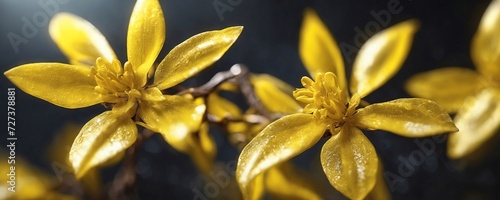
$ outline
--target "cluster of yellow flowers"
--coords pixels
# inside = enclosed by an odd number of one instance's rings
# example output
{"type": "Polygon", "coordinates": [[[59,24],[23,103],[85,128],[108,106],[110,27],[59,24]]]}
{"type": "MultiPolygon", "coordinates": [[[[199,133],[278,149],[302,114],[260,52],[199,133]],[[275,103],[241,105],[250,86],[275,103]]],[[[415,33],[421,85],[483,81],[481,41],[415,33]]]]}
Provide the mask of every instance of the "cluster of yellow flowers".
{"type": "MultiPolygon", "coordinates": [[[[216,152],[216,145],[208,131],[209,123],[223,124],[231,140],[242,143],[235,176],[245,199],[260,199],[266,192],[277,198],[322,199],[315,189],[295,177],[284,178],[294,173],[290,160],[315,145],[323,138],[328,138],[321,149],[320,160],[324,173],[332,186],[349,199],[364,199],[384,189],[382,166],[375,148],[361,130],[381,130],[412,138],[449,133],[448,156],[454,159],[463,158],[473,153],[500,129],[500,0],[494,0],[486,11],[472,42],[472,57],[479,73],[464,68],[448,67],[416,75],[409,80],[406,88],[411,95],[423,98],[403,98],[390,101],[370,104],[362,99],[380,87],[399,71],[407,56],[419,24],[416,20],[404,21],[373,35],[361,48],[352,66],[352,73],[348,83],[341,53],[334,39],[315,11],[307,8],[300,32],[299,49],[301,58],[310,76],[301,78],[302,88],[294,90],[291,86],[269,75],[261,74],[246,74],[252,91],[262,108],[250,105],[249,109],[244,111],[237,105],[219,95],[218,91],[244,91],[243,84],[227,81],[216,86],[204,96],[188,92],[168,94],[167,89],[172,88],[216,62],[234,43],[244,28],[237,26],[215,31],[204,32],[190,38],[173,48],[159,63],[155,63],[166,39],[164,16],[158,0],[138,0],[132,12],[127,33],[127,61],[122,64],[102,34],[86,20],[67,13],[57,14],[51,21],[49,29],[52,38],[71,63],[36,63],[21,65],[5,72],[6,77],[24,92],[61,107],[72,109],[101,104],[112,109],[95,117],[85,124],[76,137],[69,152],[69,161],[77,178],[83,178],[90,170],[122,157],[125,151],[146,134],[138,131],[137,125],[152,132],[161,134],[167,143],[177,150],[188,154],[201,171],[210,172],[216,152]],[[453,120],[449,114],[457,113],[453,120]]],[[[241,68],[234,67],[230,71],[241,76],[241,68]]]]}

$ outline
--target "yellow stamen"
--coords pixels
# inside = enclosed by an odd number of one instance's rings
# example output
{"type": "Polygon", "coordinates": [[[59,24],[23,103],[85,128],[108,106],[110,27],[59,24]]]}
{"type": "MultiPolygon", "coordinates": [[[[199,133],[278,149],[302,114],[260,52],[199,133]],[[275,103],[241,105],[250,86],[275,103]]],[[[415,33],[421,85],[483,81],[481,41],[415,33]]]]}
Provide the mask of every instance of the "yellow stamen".
{"type": "Polygon", "coordinates": [[[125,65],[125,68],[122,68],[121,63],[115,59],[111,63],[102,58],[98,58],[96,62],[96,66],[92,67],[91,72],[94,76],[96,82],[98,86],[95,87],[95,91],[96,91],[100,94],[103,101],[109,103],[117,103],[124,102],[132,98],[141,98],[142,94],[143,88],[137,86],[134,81],[135,79],[135,74],[133,68],[129,65],[125,65]]]}
{"type": "Polygon", "coordinates": [[[337,77],[334,73],[328,72],[326,74],[318,73],[313,81],[310,77],[303,77],[301,81],[304,88],[297,89],[293,93],[294,97],[299,101],[307,104],[303,110],[306,113],[310,113],[320,122],[324,122],[329,124],[329,129],[332,134],[337,133],[348,117],[354,114],[356,108],[359,104],[360,99],[358,95],[354,95],[352,99],[349,102],[347,92],[342,90],[337,81],[337,77]]]}

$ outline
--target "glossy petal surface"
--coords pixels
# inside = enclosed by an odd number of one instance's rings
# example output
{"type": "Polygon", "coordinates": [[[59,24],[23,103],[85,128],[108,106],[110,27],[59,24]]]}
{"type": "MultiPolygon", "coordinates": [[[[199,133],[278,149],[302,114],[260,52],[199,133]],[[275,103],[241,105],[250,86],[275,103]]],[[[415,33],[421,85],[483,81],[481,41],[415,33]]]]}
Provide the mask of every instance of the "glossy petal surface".
{"type": "Polygon", "coordinates": [[[321,73],[332,72],[337,75],[341,88],[346,89],[347,85],[342,55],[332,34],[328,30],[315,11],[311,9],[306,9],[304,15],[304,19],[300,30],[299,51],[301,59],[310,75],[313,79],[317,73],[321,73]]]}
{"type": "Polygon", "coordinates": [[[268,169],[301,153],[308,149],[318,142],[324,133],[326,129],[325,125],[316,124],[313,116],[308,114],[293,114],[279,119],[269,125],[251,141],[245,147],[241,153],[238,162],[236,173],[237,179],[244,196],[248,196],[250,192],[248,187],[253,179],[268,169]]]}
{"type": "Polygon", "coordinates": [[[9,70],[4,73],[9,80],[26,93],[44,100],[61,107],[68,108],[78,108],[87,107],[102,102],[98,93],[93,89],[96,85],[94,78],[90,72],[90,68],[82,66],[78,66],[56,63],[34,63],[19,66],[9,70]]]}
{"type": "Polygon", "coordinates": [[[97,28],[87,21],[75,15],[67,13],[59,13],[52,18],[49,27],[49,34],[53,40],[61,50],[69,59],[71,64],[87,66],[94,66],[97,58],[100,57],[104,58],[109,62],[110,62],[117,57],[105,37],[101,34],[97,28]]]}
{"type": "Polygon", "coordinates": [[[135,5],[129,22],[127,40],[127,52],[128,60],[132,65],[139,77],[144,78],[145,79],[149,70],[153,65],[165,41],[165,21],[162,9],[158,0],[138,0],[135,5]]]}
{"type": "Polygon", "coordinates": [[[145,123],[148,129],[160,133],[166,141],[168,143],[177,150],[182,152],[186,152],[190,150],[190,146],[188,142],[186,142],[191,136],[191,134],[199,130],[202,118],[205,111],[205,105],[196,102],[192,99],[173,95],[164,95],[165,99],[163,101],[153,102],[141,102],[138,111],[138,115],[145,123]]]}
{"type": "Polygon", "coordinates": [[[418,21],[414,20],[407,20],[384,30],[376,34],[367,41],[361,48],[353,64],[353,72],[351,78],[350,90],[352,94],[359,94],[361,99],[373,91],[381,86],[388,80],[398,72],[405,60],[412,44],[413,36],[419,25],[418,21]]]}
{"type": "Polygon", "coordinates": [[[455,126],[451,118],[441,106],[430,100],[415,98],[404,98],[387,102],[374,104],[358,110],[352,119],[354,124],[359,127],[374,130],[383,130],[392,132],[405,137],[424,137],[442,133],[453,132],[458,130],[455,126]]]}
{"type": "Polygon", "coordinates": [[[199,72],[212,64],[220,58],[236,40],[244,27],[236,26],[216,31],[209,31],[198,34],[190,38],[173,48],[158,66],[155,73],[153,85],[161,89],[169,88],[176,85],[199,72]]]}
{"type": "Polygon", "coordinates": [[[324,171],[331,185],[347,197],[351,199],[362,199],[366,197],[368,193],[372,190],[376,182],[376,176],[378,164],[378,158],[375,150],[373,146],[366,136],[357,128],[346,123],[342,128],[340,133],[330,138],[323,146],[321,152],[321,162],[324,171]]]}
{"type": "Polygon", "coordinates": [[[406,90],[413,96],[429,99],[435,101],[442,106],[449,112],[456,112],[460,107],[461,109],[463,103],[466,98],[477,93],[482,86],[480,82],[479,75],[474,71],[470,69],[457,67],[445,67],[415,75],[409,79],[406,85],[406,90]]]}
{"type": "Polygon", "coordinates": [[[455,118],[455,122],[460,131],[456,133],[450,134],[448,144],[448,155],[454,159],[463,157],[473,152],[480,147],[495,134],[500,130],[500,91],[497,89],[486,89],[476,96],[466,100],[463,108],[457,114],[455,118]]]}
{"type": "Polygon", "coordinates": [[[480,23],[477,31],[473,38],[471,46],[471,53],[473,61],[481,74],[489,80],[500,82],[500,34],[498,34],[500,31],[500,1],[496,0],[493,0],[488,7],[483,16],[480,23]]]}
{"type": "Polygon", "coordinates": [[[76,178],[80,178],[90,169],[104,163],[128,148],[136,141],[138,132],[135,123],[129,118],[123,116],[123,113],[112,111],[107,111],[95,117],[85,124],[76,138],[71,148],[69,155],[69,159],[75,171],[76,178]]]}

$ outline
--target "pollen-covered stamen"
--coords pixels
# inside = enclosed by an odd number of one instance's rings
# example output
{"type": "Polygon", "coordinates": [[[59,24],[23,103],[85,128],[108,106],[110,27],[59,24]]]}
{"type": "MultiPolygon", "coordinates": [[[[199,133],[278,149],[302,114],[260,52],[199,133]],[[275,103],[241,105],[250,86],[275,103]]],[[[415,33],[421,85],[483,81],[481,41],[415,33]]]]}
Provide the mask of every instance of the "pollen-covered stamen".
{"type": "Polygon", "coordinates": [[[101,95],[102,101],[110,103],[117,103],[125,101],[129,98],[141,98],[141,89],[136,87],[134,81],[135,77],[133,69],[130,64],[126,64],[124,68],[118,60],[114,59],[111,63],[102,58],[98,58],[96,62],[96,66],[92,67],[91,70],[95,78],[97,85],[94,89],[101,95]]]}
{"type": "Polygon", "coordinates": [[[348,114],[348,109],[349,105],[346,91],[342,90],[337,81],[336,75],[330,72],[324,73],[326,74],[318,73],[316,76],[314,81],[308,77],[303,77],[301,81],[304,88],[301,88],[294,91],[293,96],[299,101],[307,104],[304,109],[304,113],[311,113],[318,120],[326,122],[330,124],[330,130],[332,134],[346,121],[346,114],[348,114]]]}

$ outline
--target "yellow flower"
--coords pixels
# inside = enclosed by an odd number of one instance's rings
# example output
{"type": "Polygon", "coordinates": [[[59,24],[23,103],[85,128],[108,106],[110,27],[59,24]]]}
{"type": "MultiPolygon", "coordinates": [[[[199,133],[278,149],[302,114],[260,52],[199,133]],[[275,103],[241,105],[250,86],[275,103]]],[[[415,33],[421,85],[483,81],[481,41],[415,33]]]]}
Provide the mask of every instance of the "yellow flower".
{"type": "Polygon", "coordinates": [[[444,106],[449,113],[456,113],[454,121],[460,131],[456,133],[450,134],[448,142],[447,151],[449,157],[455,159],[462,158],[475,152],[497,133],[500,127],[500,53],[499,49],[500,43],[500,1],[493,0],[485,12],[480,23],[477,31],[473,38],[471,46],[471,55],[478,72],[466,68],[454,67],[447,67],[430,71],[415,75],[408,80],[406,87],[407,91],[412,95],[434,100],[444,106]]]}
{"type": "MultiPolygon", "coordinates": [[[[284,162],[270,168],[259,176],[252,184],[252,192],[248,198],[253,199],[262,199],[265,192],[274,199],[321,199],[316,183],[306,178],[307,174],[300,170],[295,168],[291,162],[284,162]]],[[[253,108],[249,108],[245,113],[235,104],[221,97],[216,93],[211,93],[207,99],[207,109],[208,113],[215,122],[226,123],[226,127],[229,139],[236,145],[240,147],[245,144],[252,138],[256,136],[272,120],[267,118],[253,108]]],[[[266,74],[250,74],[249,79],[256,98],[259,102],[270,115],[276,115],[290,114],[300,112],[301,107],[292,95],[293,87],[273,76],[266,74]]],[[[234,91],[235,85],[221,85],[221,90],[227,90],[234,91]]]]}
{"type": "Polygon", "coordinates": [[[135,142],[138,132],[136,124],[140,124],[153,131],[161,133],[165,140],[176,149],[182,151],[190,146],[183,140],[199,128],[206,107],[190,98],[176,95],[164,95],[161,91],[176,85],[207,67],[220,58],[234,42],[242,31],[242,27],[232,27],[217,31],[210,31],[195,35],[172,49],[155,70],[153,83],[148,84],[148,74],[152,69],[165,40],[165,25],[163,13],[158,0],[138,0],[132,12],[127,35],[127,54],[128,60],[123,67],[102,35],[91,24],[80,18],[69,14],[58,14],[51,23],[50,32],[57,44],[70,59],[72,65],[57,63],[36,63],[19,66],[4,73],[14,84],[27,93],[62,107],[71,109],[86,107],[100,103],[113,106],[111,110],[98,115],[85,124],[76,138],[71,148],[69,158],[78,178],[82,177],[88,170],[118,155],[135,142]]]}
{"type": "Polygon", "coordinates": [[[236,171],[237,179],[246,197],[251,193],[251,184],[259,174],[280,163],[288,160],[315,145],[325,134],[328,129],[331,136],[323,146],[321,153],[321,163],[324,171],[332,186],[350,199],[363,199],[375,186],[379,162],[375,149],[360,129],[383,130],[407,137],[423,137],[457,130],[448,114],[435,102],[423,99],[399,99],[387,102],[373,104],[359,109],[360,100],[379,87],[398,71],[408,53],[414,33],[419,24],[414,20],[405,21],[375,35],[362,46],[354,63],[350,86],[351,97],[348,93],[343,63],[340,52],[329,32],[314,11],[307,9],[301,31],[300,44],[300,55],[310,74],[315,75],[315,79],[304,77],[301,81],[304,88],[295,90],[293,94],[297,100],[307,104],[301,113],[286,116],[270,124],[245,147],[240,155],[236,171]]]}

